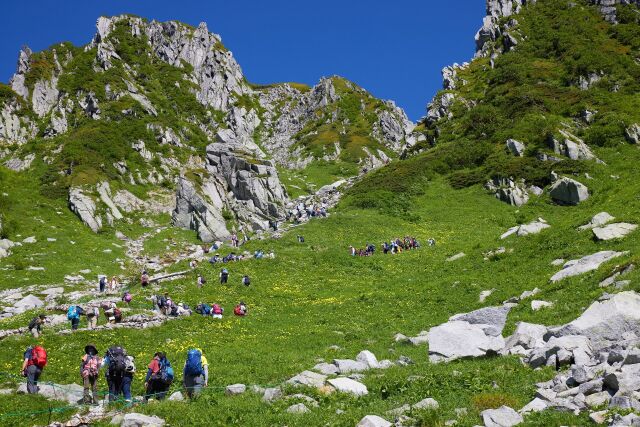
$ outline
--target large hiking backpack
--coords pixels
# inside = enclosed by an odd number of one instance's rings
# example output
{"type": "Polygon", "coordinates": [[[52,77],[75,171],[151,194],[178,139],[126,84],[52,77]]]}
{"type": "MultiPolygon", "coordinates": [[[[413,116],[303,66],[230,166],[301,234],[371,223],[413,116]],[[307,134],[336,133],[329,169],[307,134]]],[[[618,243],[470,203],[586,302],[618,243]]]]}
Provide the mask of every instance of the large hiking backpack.
{"type": "Polygon", "coordinates": [[[163,297],[165,296],[160,296],[158,299],[158,306],[162,308],[163,307],[165,306],[167,302],[167,298],[163,297]]]}
{"type": "Polygon", "coordinates": [[[79,318],[79,313],[77,307],[78,306],[72,305],[74,306],[70,306],[67,312],[67,319],[69,320],[73,320],[79,318]]]}
{"type": "Polygon", "coordinates": [[[229,273],[227,269],[223,269],[221,272],[221,276],[223,279],[227,279],[229,274],[229,273]]]}
{"type": "Polygon", "coordinates": [[[201,352],[196,349],[193,349],[188,351],[186,363],[184,368],[185,374],[192,376],[198,376],[203,374],[204,372],[202,365],[202,356],[201,352]]]}
{"type": "Polygon", "coordinates": [[[82,378],[86,378],[90,376],[97,376],[99,371],[99,360],[98,356],[94,355],[86,355],[81,372],[82,378]]]}
{"type": "Polygon", "coordinates": [[[222,315],[223,313],[223,311],[219,304],[214,304],[211,310],[213,315],[222,315]]]}
{"type": "Polygon", "coordinates": [[[202,308],[202,314],[205,315],[209,315],[211,312],[211,306],[205,303],[206,304],[202,304],[201,310],[202,308]]]}
{"type": "Polygon", "coordinates": [[[32,319],[28,325],[28,329],[30,330],[37,327],[38,323],[38,317],[32,319]]]}
{"type": "Polygon", "coordinates": [[[41,369],[47,365],[47,353],[45,349],[41,346],[37,345],[32,348],[31,355],[31,360],[30,358],[31,363],[41,369]]]}
{"type": "Polygon", "coordinates": [[[165,383],[165,384],[169,384],[173,382],[174,378],[174,371],[168,359],[164,358],[160,362],[159,379],[165,383]]]}
{"type": "Polygon", "coordinates": [[[248,276],[244,276],[243,279],[243,284],[247,286],[251,285],[250,284],[250,277],[248,276]]]}
{"type": "Polygon", "coordinates": [[[109,361],[109,370],[108,372],[109,376],[123,376],[126,370],[127,366],[126,353],[124,349],[116,346],[108,349],[107,354],[109,361]]]}

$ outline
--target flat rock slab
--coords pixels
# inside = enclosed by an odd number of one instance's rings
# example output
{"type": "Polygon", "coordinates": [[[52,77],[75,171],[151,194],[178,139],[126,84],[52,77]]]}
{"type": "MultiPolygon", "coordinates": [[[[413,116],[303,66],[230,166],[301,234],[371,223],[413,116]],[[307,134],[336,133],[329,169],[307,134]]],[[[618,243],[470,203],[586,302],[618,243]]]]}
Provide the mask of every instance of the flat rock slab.
{"type": "Polygon", "coordinates": [[[580,275],[597,269],[604,263],[621,256],[627,254],[627,252],[603,251],[575,260],[572,260],[565,263],[563,269],[552,276],[550,280],[552,282],[557,282],[569,277],[580,275]]]}
{"type": "Polygon", "coordinates": [[[237,395],[242,394],[246,392],[246,385],[244,384],[234,384],[226,387],[225,392],[225,394],[230,395],[237,395]]]}
{"type": "Polygon", "coordinates": [[[486,334],[482,326],[469,323],[465,321],[451,321],[430,329],[428,336],[430,361],[434,362],[447,361],[461,358],[476,357],[484,356],[491,351],[497,352],[503,348],[505,344],[504,339],[500,336],[490,336],[486,334]]]}
{"type": "Polygon", "coordinates": [[[616,219],[607,212],[600,212],[593,217],[590,222],[578,228],[581,231],[592,229],[596,227],[601,227],[616,219]]]}
{"type": "Polygon", "coordinates": [[[360,420],[356,427],[391,427],[392,423],[376,415],[368,415],[364,417],[360,420]]]}
{"type": "Polygon", "coordinates": [[[482,418],[486,427],[509,427],[517,425],[523,422],[523,417],[510,407],[506,406],[502,406],[499,408],[486,410],[481,413],[482,418]]]}
{"type": "Polygon", "coordinates": [[[125,415],[120,427],[161,427],[165,425],[165,420],[155,416],[149,416],[137,413],[130,413],[125,415]]]}
{"type": "Polygon", "coordinates": [[[321,388],[325,385],[325,383],[327,376],[315,372],[309,371],[303,371],[303,372],[293,377],[287,381],[288,384],[299,385],[310,387],[321,388]]]}
{"type": "Polygon", "coordinates": [[[613,223],[615,224],[610,224],[603,227],[597,227],[592,230],[594,235],[597,240],[604,241],[619,239],[624,237],[637,229],[638,226],[636,224],[624,223],[613,223]]]}
{"type": "Polygon", "coordinates": [[[344,377],[337,377],[339,378],[329,379],[327,382],[332,386],[339,392],[351,394],[356,396],[360,396],[367,395],[368,391],[367,387],[363,384],[357,381],[344,377]]]}

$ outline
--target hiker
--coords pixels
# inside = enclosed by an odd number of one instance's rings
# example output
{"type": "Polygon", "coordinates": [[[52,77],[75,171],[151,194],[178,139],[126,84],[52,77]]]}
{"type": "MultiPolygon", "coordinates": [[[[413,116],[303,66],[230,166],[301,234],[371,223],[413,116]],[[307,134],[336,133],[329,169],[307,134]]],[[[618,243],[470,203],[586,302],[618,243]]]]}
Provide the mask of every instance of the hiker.
{"type": "Polygon", "coordinates": [[[223,317],[224,308],[222,308],[219,304],[215,303],[211,306],[211,316],[216,319],[222,319],[223,317]]]}
{"type": "Polygon", "coordinates": [[[149,363],[145,381],[145,394],[144,399],[146,403],[151,396],[158,400],[163,400],[165,397],[174,378],[174,371],[169,361],[166,357],[165,353],[161,352],[155,352],[153,360],[149,363]]]}
{"type": "Polygon", "coordinates": [[[146,270],[144,270],[142,274],[140,279],[142,288],[143,287],[146,287],[148,284],[149,286],[150,279],[148,274],[146,270]]]}
{"type": "Polygon", "coordinates": [[[118,289],[120,285],[118,280],[116,276],[112,276],[112,277],[109,283],[109,289],[110,291],[114,291],[118,289]]]}
{"type": "Polygon", "coordinates": [[[96,304],[92,304],[88,307],[86,317],[87,315],[88,328],[91,329],[95,329],[97,326],[97,322],[99,315],[99,310],[97,305],[96,304]]]}
{"type": "Polygon", "coordinates": [[[39,314],[38,316],[32,319],[28,325],[28,329],[31,333],[34,338],[39,338],[41,331],[42,325],[45,323],[46,317],[44,314],[39,314]]]}
{"type": "Polygon", "coordinates": [[[127,357],[126,352],[122,347],[116,346],[108,348],[102,363],[102,367],[106,368],[105,373],[105,377],[108,385],[109,395],[109,401],[112,402],[123,392],[125,373],[127,369],[127,357]]]}
{"type": "Polygon", "coordinates": [[[350,249],[351,256],[355,256],[356,254],[356,249],[352,246],[349,247],[350,249]]]}
{"type": "Polygon", "coordinates": [[[200,274],[199,273],[197,280],[197,284],[199,286],[197,287],[201,289],[206,282],[206,279],[200,274]]]}
{"type": "Polygon", "coordinates": [[[128,304],[126,305],[129,305],[132,300],[132,295],[130,292],[126,291],[123,295],[122,297],[122,301],[128,304]]]}
{"type": "Polygon", "coordinates": [[[211,314],[211,307],[209,304],[205,303],[199,303],[196,307],[195,311],[200,314],[204,316],[207,316],[211,314]]]}
{"type": "Polygon", "coordinates": [[[99,277],[99,292],[104,294],[107,283],[107,281],[106,276],[102,275],[100,276],[99,277]]]}
{"type": "Polygon", "coordinates": [[[246,286],[250,286],[251,281],[249,276],[245,274],[242,279],[242,284],[246,286]]]}
{"type": "Polygon", "coordinates": [[[225,268],[223,268],[220,273],[219,275],[221,284],[226,284],[228,280],[229,274],[228,270],[225,268]]]}
{"type": "Polygon", "coordinates": [[[197,397],[200,393],[203,387],[208,386],[208,380],[209,376],[208,369],[208,361],[200,349],[193,349],[188,351],[183,371],[183,385],[189,398],[197,397]]]}
{"type": "Polygon", "coordinates": [[[302,235],[298,235],[297,237],[297,241],[300,243],[304,243],[305,241],[304,237],[302,235]]]}
{"type": "Polygon", "coordinates": [[[37,345],[32,347],[28,347],[24,353],[23,358],[22,371],[22,375],[27,378],[27,392],[30,394],[38,393],[39,389],[38,385],[38,381],[43,369],[47,363],[47,355],[46,350],[41,346],[37,345]]]}
{"type": "Polygon", "coordinates": [[[198,264],[197,260],[194,259],[190,261],[189,265],[191,269],[193,269],[197,268],[198,264]]]}
{"type": "Polygon", "coordinates": [[[71,329],[73,330],[77,330],[80,321],[80,317],[83,313],[83,309],[79,306],[75,305],[71,305],[73,306],[70,306],[67,312],[67,319],[71,321],[71,329]]]}
{"type": "Polygon", "coordinates": [[[158,306],[162,314],[166,314],[166,307],[169,300],[170,302],[170,298],[168,293],[164,293],[164,295],[161,295],[158,299],[158,306]]]}
{"type": "Polygon", "coordinates": [[[176,315],[179,316],[189,316],[191,315],[191,311],[188,305],[185,304],[181,302],[177,306],[176,311],[176,315]]]}
{"type": "Polygon", "coordinates": [[[238,238],[236,233],[235,233],[231,235],[232,246],[237,248],[239,245],[238,238]]]}
{"type": "Polygon", "coordinates": [[[126,357],[126,363],[125,372],[123,377],[122,388],[122,392],[126,403],[130,404],[132,401],[131,387],[136,370],[134,356],[128,355],[126,357]]]}
{"type": "Polygon", "coordinates": [[[246,305],[245,303],[241,301],[238,305],[235,306],[234,311],[234,315],[239,316],[245,316],[248,314],[248,310],[246,305]]]}
{"type": "Polygon", "coordinates": [[[116,322],[116,310],[118,310],[115,302],[105,302],[102,306],[105,316],[107,319],[108,323],[113,324],[117,323],[116,322]]]}
{"type": "Polygon", "coordinates": [[[429,247],[435,246],[436,242],[435,239],[431,238],[429,238],[428,241],[428,246],[431,246],[429,247]]]}
{"type": "Polygon", "coordinates": [[[84,349],[85,353],[81,359],[80,372],[83,379],[83,385],[84,389],[83,396],[83,404],[98,404],[99,401],[97,384],[99,371],[102,361],[98,355],[98,350],[94,344],[87,344],[84,349]]]}
{"type": "MultiPolygon", "coordinates": [[[[123,318],[121,310],[119,308],[115,307],[114,307],[113,311],[114,323],[121,323],[123,318]]],[[[115,306],[115,302],[114,305],[115,306]]]]}

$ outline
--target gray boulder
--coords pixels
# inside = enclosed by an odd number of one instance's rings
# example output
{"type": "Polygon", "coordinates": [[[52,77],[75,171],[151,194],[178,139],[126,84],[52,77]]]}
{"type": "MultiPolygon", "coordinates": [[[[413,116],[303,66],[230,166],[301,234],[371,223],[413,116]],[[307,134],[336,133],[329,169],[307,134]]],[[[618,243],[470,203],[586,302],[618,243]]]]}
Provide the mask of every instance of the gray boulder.
{"type": "Polygon", "coordinates": [[[96,233],[102,228],[102,219],[97,213],[95,203],[91,197],[87,195],[85,195],[82,189],[77,187],[72,187],[69,191],[68,203],[69,209],[81,219],[83,223],[96,233]]]}
{"type": "Polygon", "coordinates": [[[367,387],[363,384],[357,381],[344,377],[340,377],[336,378],[330,379],[327,382],[332,386],[339,392],[350,394],[356,396],[360,396],[367,395],[368,391],[367,387]]]}
{"type": "Polygon", "coordinates": [[[303,371],[303,372],[293,377],[286,382],[289,384],[306,386],[310,387],[319,388],[324,387],[327,376],[310,371],[303,371]]]}
{"type": "Polygon", "coordinates": [[[120,425],[120,427],[162,427],[167,423],[162,419],[156,416],[150,416],[142,414],[136,413],[129,413],[124,415],[124,419],[120,425]]]}
{"type": "Polygon", "coordinates": [[[332,361],[338,369],[339,374],[345,374],[363,372],[369,369],[369,366],[365,363],[349,359],[336,359],[332,361]]]}
{"type": "MultiPolygon", "coordinates": [[[[71,404],[75,404],[82,398],[83,392],[83,387],[77,384],[65,384],[67,385],[48,383],[39,383],[38,386],[39,387],[38,394],[48,399],[53,400],[65,401],[71,404]]],[[[22,383],[17,389],[17,393],[22,394],[27,392],[26,383],[22,383]]]]}
{"type": "Polygon", "coordinates": [[[411,408],[414,409],[422,410],[423,409],[436,410],[439,408],[439,404],[435,399],[431,398],[426,398],[412,405],[411,408]]]}
{"type": "Polygon", "coordinates": [[[497,199],[513,206],[521,206],[527,203],[530,198],[523,180],[516,181],[511,178],[502,178],[496,177],[485,184],[485,189],[494,194],[497,199]]]}
{"type": "Polygon", "coordinates": [[[363,417],[360,421],[355,427],[391,427],[393,424],[384,419],[376,415],[368,415],[363,417]]]}
{"type": "Polygon", "coordinates": [[[265,402],[272,402],[281,398],[283,394],[281,389],[279,387],[275,387],[273,388],[269,388],[265,389],[262,399],[265,402]]]}
{"type": "Polygon", "coordinates": [[[592,229],[598,227],[602,227],[615,219],[615,218],[606,212],[600,212],[593,217],[590,222],[578,228],[581,231],[592,229]]]}
{"type": "Polygon", "coordinates": [[[461,321],[476,325],[480,325],[488,336],[498,336],[501,334],[506,322],[507,316],[511,308],[507,306],[499,306],[497,307],[488,307],[480,309],[467,313],[454,315],[448,320],[453,321],[461,321]]]}
{"type": "Polygon", "coordinates": [[[500,336],[487,335],[482,325],[477,325],[462,321],[451,321],[430,329],[427,337],[429,345],[429,357],[432,362],[448,361],[462,358],[483,356],[490,352],[499,352],[504,346],[504,339],[500,336]]]}
{"type": "Polygon", "coordinates": [[[619,239],[624,237],[637,229],[638,226],[636,224],[624,223],[613,223],[615,224],[610,224],[603,227],[597,227],[592,229],[593,233],[597,240],[604,241],[619,239]]]}
{"type": "Polygon", "coordinates": [[[632,125],[625,129],[625,137],[628,142],[632,144],[639,144],[640,142],[640,125],[636,123],[637,124],[632,124],[632,125]]]}
{"type": "Polygon", "coordinates": [[[292,405],[287,408],[286,412],[293,414],[303,414],[309,412],[309,410],[305,404],[301,403],[297,403],[292,405]]]}
{"type": "Polygon", "coordinates": [[[322,362],[324,363],[319,363],[314,366],[313,369],[324,375],[335,375],[339,373],[339,369],[338,368],[335,364],[326,363],[322,362]]]}
{"type": "Polygon", "coordinates": [[[590,195],[587,187],[579,182],[569,178],[564,177],[556,181],[552,186],[550,190],[550,195],[555,202],[566,205],[576,205],[579,203],[588,199],[590,195]]]}
{"type": "Polygon", "coordinates": [[[602,251],[576,260],[572,260],[565,263],[562,270],[553,275],[550,280],[552,282],[557,282],[566,278],[586,273],[597,269],[604,263],[626,254],[624,252],[606,251],[602,251]]]}
{"type": "Polygon", "coordinates": [[[29,154],[22,159],[18,158],[12,158],[5,162],[5,167],[14,171],[19,172],[29,169],[32,163],[35,159],[35,154],[29,154]]]}
{"type": "Polygon", "coordinates": [[[521,225],[512,227],[500,236],[501,239],[504,239],[514,234],[520,237],[539,233],[544,230],[551,227],[544,219],[540,218],[539,219],[526,224],[521,225]]]}
{"type": "Polygon", "coordinates": [[[19,314],[17,313],[22,313],[30,309],[39,308],[44,306],[44,302],[40,299],[32,295],[28,295],[23,298],[15,303],[14,304],[14,313],[19,314]]]}
{"type": "Polygon", "coordinates": [[[524,143],[521,142],[514,139],[508,139],[506,143],[506,146],[510,153],[514,155],[514,156],[521,157],[523,156],[526,148],[524,143]]]}
{"type": "Polygon", "coordinates": [[[581,335],[590,339],[595,348],[602,348],[620,339],[621,335],[627,332],[631,332],[640,337],[640,295],[635,292],[628,291],[616,294],[608,300],[600,302],[595,302],[578,318],[559,329],[554,335],[560,336],[573,335],[581,335]]]}
{"type": "Polygon", "coordinates": [[[226,395],[237,395],[242,394],[246,392],[246,385],[244,384],[234,384],[226,387],[225,392],[226,395]]]}
{"type": "Polygon", "coordinates": [[[362,350],[356,357],[356,361],[366,364],[370,369],[376,369],[379,367],[379,363],[375,355],[371,352],[367,350],[362,350]]]}
{"type": "Polygon", "coordinates": [[[549,144],[556,154],[563,155],[573,160],[591,160],[596,158],[587,145],[580,139],[574,135],[564,130],[560,130],[561,140],[558,140],[554,138],[549,138],[549,144]]]}
{"type": "Polygon", "coordinates": [[[517,425],[523,422],[523,417],[510,407],[506,406],[502,406],[497,409],[489,409],[481,412],[481,414],[485,427],[509,427],[517,425]]]}

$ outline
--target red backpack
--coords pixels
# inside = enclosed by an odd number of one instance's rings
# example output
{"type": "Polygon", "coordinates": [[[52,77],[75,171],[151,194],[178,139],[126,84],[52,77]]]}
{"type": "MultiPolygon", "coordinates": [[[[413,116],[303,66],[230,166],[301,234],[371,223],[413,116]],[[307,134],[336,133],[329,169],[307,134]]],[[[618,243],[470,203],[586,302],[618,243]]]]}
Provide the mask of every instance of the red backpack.
{"type": "Polygon", "coordinates": [[[40,369],[44,368],[47,364],[47,353],[45,349],[41,346],[35,346],[32,350],[31,355],[30,364],[34,365],[40,368],[40,369]]]}
{"type": "Polygon", "coordinates": [[[222,309],[218,304],[214,304],[212,308],[212,313],[215,315],[219,315],[223,314],[223,310],[222,309]]]}

